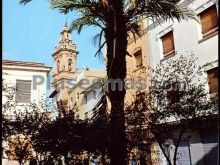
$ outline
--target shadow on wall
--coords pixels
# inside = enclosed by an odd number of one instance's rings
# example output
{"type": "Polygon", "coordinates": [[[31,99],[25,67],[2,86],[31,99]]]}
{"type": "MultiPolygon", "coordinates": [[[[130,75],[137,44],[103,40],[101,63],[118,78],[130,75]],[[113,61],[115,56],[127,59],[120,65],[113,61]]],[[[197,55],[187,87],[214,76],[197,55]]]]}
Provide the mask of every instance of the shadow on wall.
{"type": "Polygon", "coordinates": [[[214,147],[213,147],[211,151],[205,155],[204,154],[203,158],[202,158],[194,165],[218,165],[219,163],[219,159],[218,154],[219,156],[218,151],[218,145],[214,147]]]}

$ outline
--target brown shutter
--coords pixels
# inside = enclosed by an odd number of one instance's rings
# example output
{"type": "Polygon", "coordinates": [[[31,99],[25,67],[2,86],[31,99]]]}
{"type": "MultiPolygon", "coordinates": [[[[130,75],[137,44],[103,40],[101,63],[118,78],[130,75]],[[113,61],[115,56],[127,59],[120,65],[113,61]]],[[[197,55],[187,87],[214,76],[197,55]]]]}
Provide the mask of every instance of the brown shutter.
{"type": "Polygon", "coordinates": [[[218,28],[218,18],[216,6],[214,6],[216,5],[212,6],[201,13],[200,16],[202,28],[202,33],[205,34],[210,31],[216,28],[217,26],[218,28]]]}
{"type": "Polygon", "coordinates": [[[217,68],[213,69],[212,69],[208,71],[207,70],[209,84],[209,88],[210,94],[213,94],[218,92],[218,72],[217,68]]]}
{"type": "Polygon", "coordinates": [[[30,103],[31,93],[31,81],[29,80],[16,80],[16,102],[25,103],[30,103]]]}
{"type": "Polygon", "coordinates": [[[162,37],[163,51],[164,56],[168,55],[173,52],[175,48],[174,47],[173,31],[170,32],[166,34],[162,37]]]}

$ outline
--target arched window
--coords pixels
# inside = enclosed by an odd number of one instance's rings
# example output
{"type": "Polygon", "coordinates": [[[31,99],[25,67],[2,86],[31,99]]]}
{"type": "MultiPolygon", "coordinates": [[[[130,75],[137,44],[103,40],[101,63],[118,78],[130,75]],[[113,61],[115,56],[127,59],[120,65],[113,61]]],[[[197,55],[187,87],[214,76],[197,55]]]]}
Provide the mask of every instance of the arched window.
{"type": "Polygon", "coordinates": [[[68,71],[71,71],[72,69],[72,59],[69,59],[68,62],[68,71]]]}
{"type": "Polygon", "coordinates": [[[57,71],[59,74],[60,68],[60,61],[58,59],[57,64],[57,71]]]}
{"type": "Polygon", "coordinates": [[[142,52],[140,48],[139,50],[134,53],[135,60],[135,64],[136,68],[140,68],[143,64],[142,59],[142,52]]]}

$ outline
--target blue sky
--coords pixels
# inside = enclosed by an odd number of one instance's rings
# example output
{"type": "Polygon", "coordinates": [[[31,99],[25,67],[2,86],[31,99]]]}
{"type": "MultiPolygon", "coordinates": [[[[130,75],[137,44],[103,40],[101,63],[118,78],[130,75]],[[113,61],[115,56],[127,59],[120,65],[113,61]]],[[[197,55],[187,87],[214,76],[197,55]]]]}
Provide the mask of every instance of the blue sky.
{"type": "MultiPolygon", "coordinates": [[[[76,14],[72,13],[65,15],[61,13],[57,10],[52,10],[47,0],[34,0],[30,3],[25,6],[18,4],[19,0],[3,0],[3,59],[20,60],[25,61],[42,62],[49,66],[53,67],[53,59],[51,55],[60,38],[60,32],[62,31],[66,18],[67,18],[69,24],[74,18],[76,14]]],[[[82,68],[87,67],[99,69],[104,69],[104,64],[103,59],[98,57],[94,57],[95,52],[97,51],[97,47],[93,43],[93,38],[99,31],[99,29],[93,27],[91,28],[85,28],[80,35],[76,32],[72,32],[72,38],[75,42],[77,46],[79,53],[77,61],[78,68],[81,70],[82,68]]]]}

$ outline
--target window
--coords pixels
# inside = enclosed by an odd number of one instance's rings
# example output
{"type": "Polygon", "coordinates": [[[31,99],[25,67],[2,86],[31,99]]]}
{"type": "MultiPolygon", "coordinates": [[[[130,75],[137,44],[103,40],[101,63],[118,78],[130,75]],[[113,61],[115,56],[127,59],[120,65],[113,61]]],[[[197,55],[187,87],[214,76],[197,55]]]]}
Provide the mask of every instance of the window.
{"type": "Polygon", "coordinates": [[[77,96],[77,100],[79,100],[79,95],[80,95],[78,91],[76,98],[77,96]]]}
{"type": "Polygon", "coordinates": [[[16,80],[16,99],[15,97],[16,102],[21,103],[30,103],[31,95],[31,80],[16,80]]]}
{"type": "Polygon", "coordinates": [[[93,91],[93,98],[96,99],[96,91],[93,91]]]}
{"type": "Polygon", "coordinates": [[[59,74],[60,68],[60,61],[58,59],[57,64],[57,71],[59,74]]]}
{"type": "Polygon", "coordinates": [[[218,19],[217,10],[215,5],[214,5],[210,7],[201,13],[199,14],[201,22],[202,30],[203,37],[205,37],[213,32],[214,32],[214,30],[218,28],[218,19]]]}
{"type": "Polygon", "coordinates": [[[84,104],[87,104],[87,95],[85,95],[84,98],[84,104]]]}
{"type": "Polygon", "coordinates": [[[210,94],[214,94],[218,92],[218,72],[217,68],[213,68],[215,69],[212,69],[208,71],[207,70],[208,78],[209,88],[210,94]]]}
{"type": "Polygon", "coordinates": [[[140,68],[143,64],[142,59],[142,51],[140,50],[134,53],[135,60],[135,64],[136,68],[140,68]]]}
{"type": "Polygon", "coordinates": [[[171,31],[169,32],[163,36],[161,38],[163,47],[163,51],[164,57],[166,57],[173,54],[175,50],[174,44],[173,31],[171,31]]]}
{"type": "Polygon", "coordinates": [[[69,59],[68,62],[68,71],[71,71],[72,69],[72,59],[69,59]]]}
{"type": "Polygon", "coordinates": [[[88,119],[88,112],[86,112],[85,115],[85,119],[88,119]]]}
{"type": "Polygon", "coordinates": [[[167,94],[167,99],[169,104],[173,104],[179,102],[180,100],[180,93],[178,83],[173,83],[171,84],[170,84],[166,86],[167,94]]]}

